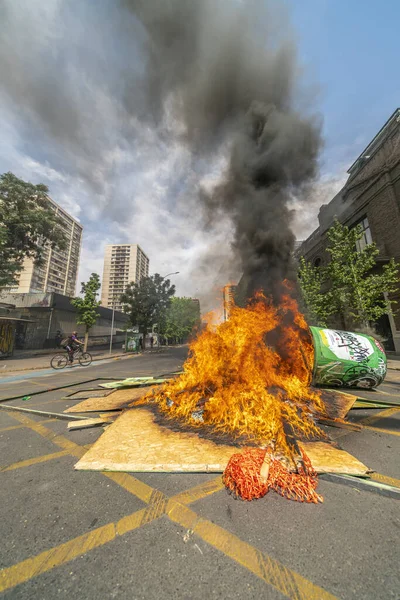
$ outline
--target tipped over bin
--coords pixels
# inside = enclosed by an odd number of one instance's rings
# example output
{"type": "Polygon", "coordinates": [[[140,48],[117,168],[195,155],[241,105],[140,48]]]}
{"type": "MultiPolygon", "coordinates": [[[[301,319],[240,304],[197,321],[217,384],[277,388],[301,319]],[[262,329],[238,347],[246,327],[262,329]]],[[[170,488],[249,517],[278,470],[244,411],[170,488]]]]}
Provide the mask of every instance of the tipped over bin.
{"type": "Polygon", "coordinates": [[[313,380],[314,384],[319,385],[342,387],[374,388],[382,383],[385,377],[387,369],[387,362],[384,349],[380,343],[372,337],[364,334],[316,327],[310,326],[314,347],[314,359],[313,380]]]}

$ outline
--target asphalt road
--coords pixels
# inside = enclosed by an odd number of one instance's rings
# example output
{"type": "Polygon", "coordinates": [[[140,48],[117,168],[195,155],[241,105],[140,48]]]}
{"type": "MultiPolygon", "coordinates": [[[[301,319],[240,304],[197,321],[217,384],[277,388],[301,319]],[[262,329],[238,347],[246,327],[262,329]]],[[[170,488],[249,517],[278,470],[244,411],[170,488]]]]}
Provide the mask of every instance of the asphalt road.
{"type": "MultiPolygon", "coordinates": [[[[325,497],[322,505],[304,505],[286,500],[271,492],[263,499],[249,503],[234,500],[223,488],[219,476],[203,474],[125,474],[73,471],[75,462],[102,433],[101,428],[67,432],[67,422],[0,410],[1,515],[0,586],[4,598],[37,600],[77,598],[166,599],[240,598],[353,599],[400,599],[399,557],[400,505],[399,500],[352,486],[320,480],[318,491],[325,497]]],[[[181,348],[94,365],[53,374],[37,373],[28,378],[0,381],[0,406],[14,405],[59,412],[77,402],[65,397],[73,391],[97,386],[98,379],[160,374],[178,370],[185,359],[186,348],[181,348]],[[31,394],[29,401],[20,399],[31,394]]],[[[371,416],[368,427],[357,433],[330,429],[340,445],[382,475],[383,480],[400,488],[400,410],[351,410],[350,420],[361,422],[371,416]]],[[[376,392],[358,392],[361,397],[378,399],[394,404],[400,401],[400,372],[392,371],[384,385],[376,392]]]]}

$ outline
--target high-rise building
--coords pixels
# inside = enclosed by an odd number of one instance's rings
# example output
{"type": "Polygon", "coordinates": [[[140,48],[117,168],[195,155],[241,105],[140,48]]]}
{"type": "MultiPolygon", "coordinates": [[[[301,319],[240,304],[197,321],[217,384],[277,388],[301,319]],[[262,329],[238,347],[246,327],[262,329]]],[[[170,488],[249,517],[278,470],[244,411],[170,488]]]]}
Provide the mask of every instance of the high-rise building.
{"type": "Polygon", "coordinates": [[[231,308],[234,303],[234,296],[237,285],[229,284],[223,287],[223,303],[224,317],[224,321],[228,321],[231,308]]]}
{"type": "Polygon", "coordinates": [[[149,276],[149,259],[138,244],[119,244],[117,245],[107,245],[105,251],[104,265],[102,285],[101,302],[102,306],[107,307],[113,307],[117,310],[122,310],[122,304],[120,301],[120,297],[125,290],[128,284],[132,282],[139,282],[141,278],[149,276]]]}
{"type": "Polygon", "coordinates": [[[24,259],[23,268],[20,274],[17,285],[10,289],[9,292],[21,293],[44,292],[56,292],[70,297],[75,296],[83,229],[81,225],[55,202],[48,197],[49,204],[63,224],[63,230],[66,237],[66,250],[61,250],[45,247],[43,251],[43,262],[41,266],[35,265],[34,260],[30,258],[24,259]]]}

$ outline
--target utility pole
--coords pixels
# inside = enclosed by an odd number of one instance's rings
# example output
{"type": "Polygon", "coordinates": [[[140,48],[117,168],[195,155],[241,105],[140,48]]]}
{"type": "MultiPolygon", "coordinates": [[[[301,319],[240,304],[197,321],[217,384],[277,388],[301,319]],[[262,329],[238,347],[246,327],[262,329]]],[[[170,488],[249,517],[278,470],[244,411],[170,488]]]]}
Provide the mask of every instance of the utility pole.
{"type": "Polygon", "coordinates": [[[112,305],[112,315],[111,330],[110,341],[109,354],[113,353],[112,352],[113,331],[114,326],[115,308],[115,297],[113,294],[112,305]]]}

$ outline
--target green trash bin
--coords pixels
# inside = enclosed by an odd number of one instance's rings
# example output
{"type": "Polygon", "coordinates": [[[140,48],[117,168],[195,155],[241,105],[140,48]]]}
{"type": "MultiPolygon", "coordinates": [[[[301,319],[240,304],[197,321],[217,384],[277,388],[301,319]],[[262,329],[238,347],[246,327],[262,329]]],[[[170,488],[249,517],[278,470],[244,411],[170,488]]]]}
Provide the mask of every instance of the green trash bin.
{"type": "Polygon", "coordinates": [[[387,362],[385,352],[380,342],[365,334],[334,330],[310,326],[314,347],[314,359],[313,382],[317,385],[348,387],[373,388],[382,383],[385,377],[387,369],[387,362]]]}
{"type": "Polygon", "coordinates": [[[134,353],[138,351],[138,340],[134,337],[127,338],[125,353],[126,352],[132,352],[134,353]]]}

